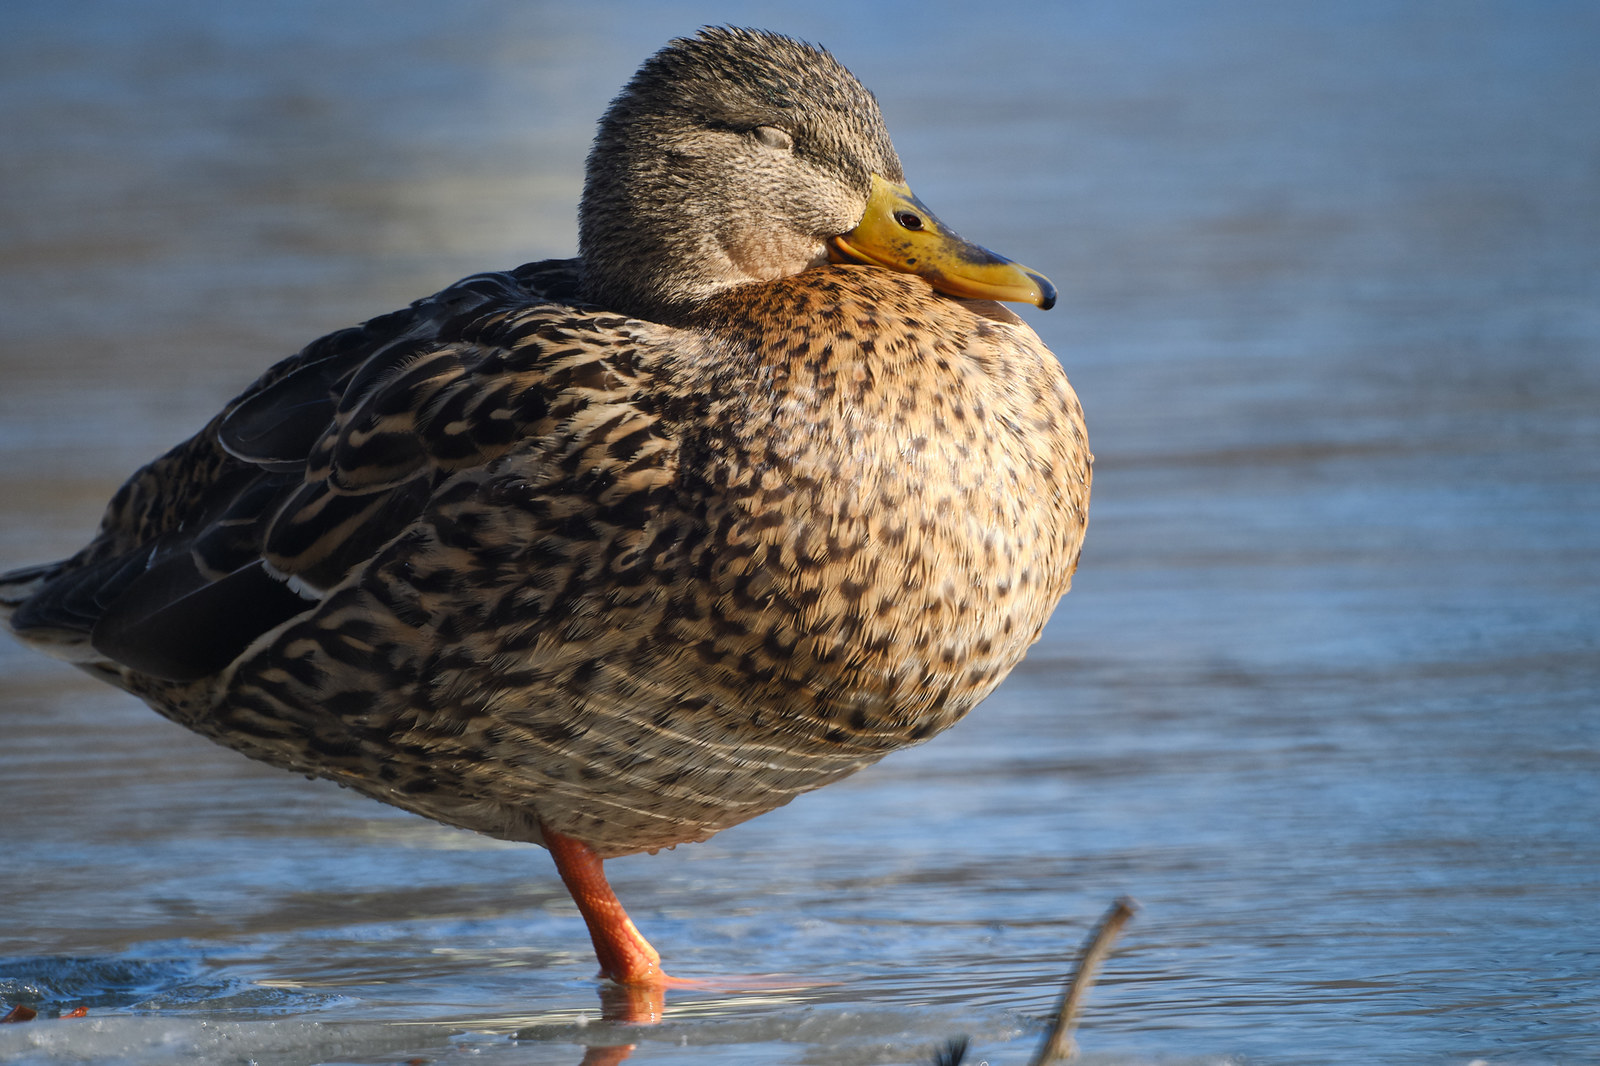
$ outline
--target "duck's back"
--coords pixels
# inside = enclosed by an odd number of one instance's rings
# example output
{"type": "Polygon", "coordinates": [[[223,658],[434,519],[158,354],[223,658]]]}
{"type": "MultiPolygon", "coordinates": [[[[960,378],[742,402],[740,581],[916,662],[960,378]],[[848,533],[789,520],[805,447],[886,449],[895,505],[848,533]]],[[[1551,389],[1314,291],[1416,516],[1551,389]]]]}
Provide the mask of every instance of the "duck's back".
{"type": "Polygon", "coordinates": [[[947,727],[993,688],[1032,643],[1075,568],[1087,511],[1089,460],[1079,407],[1057,363],[1025,325],[996,306],[939,298],[917,277],[837,266],[738,291],[671,328],[571,305],[576,266],[562,261],[469,279],[410,309],[323,339],[266,375],[193,439],[139,472],[113,501],[98,539],[71,561],[26,575],[32,593],[12,618],[23,637],[54,645],[189,727],[261,760],[327,778],[440,820],[512,839],[539,839],[539,822],[613,855],[706,837],[947,727]]]}

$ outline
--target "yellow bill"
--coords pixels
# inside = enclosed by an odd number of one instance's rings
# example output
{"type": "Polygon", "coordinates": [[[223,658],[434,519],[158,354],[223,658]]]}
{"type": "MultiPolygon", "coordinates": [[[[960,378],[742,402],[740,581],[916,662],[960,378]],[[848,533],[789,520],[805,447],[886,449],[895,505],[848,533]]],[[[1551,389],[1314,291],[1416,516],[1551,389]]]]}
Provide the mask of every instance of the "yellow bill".
{"type": "Polygon", "coordinates": [[[962,239],[937,219],[906,186],[874,176],[867,209],[860,223],[851,231],[830,239],[830,260],[837,263],[863,263],[923,276],[939,292],[956,297],[1030,303],[1047,310],[1056,303],[1055,285],[1039,273],[962,239]]]}

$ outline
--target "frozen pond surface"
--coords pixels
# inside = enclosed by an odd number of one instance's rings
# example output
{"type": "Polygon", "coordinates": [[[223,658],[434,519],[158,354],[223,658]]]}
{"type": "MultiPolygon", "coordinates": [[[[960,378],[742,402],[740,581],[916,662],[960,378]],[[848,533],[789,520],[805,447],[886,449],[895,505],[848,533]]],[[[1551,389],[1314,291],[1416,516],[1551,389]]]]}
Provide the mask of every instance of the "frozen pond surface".
{"type": "Polygon", "coordinates": [[[0,1028],[0,1062],[579,1063],[587,1047],[637,1045],[629,1063],[910,1063],[956,1032],[973,1036],[971,1063],[1025,1063],[1085,930],[1120,893],[1144,904],[1093,994],[1079,1041],[1088,1063],[1569,1063],[1600,1057],[1600,107],[1600,12],[1590,3],[1084,3],[1045,5],[627,3],[584,7],[524,2],[67,5],[23,0],[0,43],[0,566],[45,560],[75,549],[124,475],[195,428],[261,369],[319,333],[389,310],[471,271],[572,252],[583,155],[594,119],[640,59],[673,35],[714,20],[763,25],[824,42],[879,95],[918,194],[963,233],[1052,275],[1062,304],[1027,316],[1061,356],[1085,402],[1098,461],[1091,534],[1077,584],[1026,665],[953,733],[705,844],[609,864],[619,895],[681,974],[794,974],[793,992],[669,995],[665,1023],[648,1029],[605,1022],[586,936],[543,851],[478,839],[246,761],[61,666],[0,641],[0,1003],[36,1006],[40,1021],[0,1028]]]}

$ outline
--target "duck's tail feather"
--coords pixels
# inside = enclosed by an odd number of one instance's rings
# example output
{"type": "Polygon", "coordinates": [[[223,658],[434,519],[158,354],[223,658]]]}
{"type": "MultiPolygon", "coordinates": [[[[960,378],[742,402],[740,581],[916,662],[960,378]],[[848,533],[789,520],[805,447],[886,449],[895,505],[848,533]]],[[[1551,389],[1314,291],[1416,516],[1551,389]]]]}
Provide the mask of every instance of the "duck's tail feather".
{"type": "Polygon", "coordinates": [[[6,618],[14,610],[33,596],[36,591],[62,570],[64,560],[51,563],[36,565],[0,573],[0,609],[4,610],[6,618]]]}
{"type": "Polygon", "coordinates": [[[34,613],[35,598],[51,584],[67,568],[69,560],[61,560],[0,573],[0,621],[27,644],[56,657],[72,662],[84,662],[100,658],[90,645],[88,628],[69,626],[38,626],[27,623],[26,615],[34,613]]]}

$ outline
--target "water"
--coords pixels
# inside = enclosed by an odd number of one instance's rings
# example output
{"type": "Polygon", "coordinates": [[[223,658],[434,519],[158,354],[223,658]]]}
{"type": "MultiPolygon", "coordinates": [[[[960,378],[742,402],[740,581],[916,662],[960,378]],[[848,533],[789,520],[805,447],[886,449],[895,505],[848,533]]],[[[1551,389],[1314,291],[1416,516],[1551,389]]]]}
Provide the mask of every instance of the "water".
{"type": "Polygon", "coordinates": [[[145,4],[15,4],[0,52],[1,566],[50,559],[78,545],[121,477],[198,425],[263,366],[317,334],[391,308],[473,270],[571,252],[583,154],[594,117],[644,54],[704,21],[752,22],[824,41],[878,93],[918,194],[962,232],[1053,275],[1064,297],[1053,313],[1029,313],[1084,395],[1098,462],[1091,536],[1077,584],[1026,665],[956,732],[705,844],[609,864],[617,890],[678,973],[789,974],[793,991],[674,993],[655,1028],[606,1021],[584,933],[543,852],[456,833],[217,749],[68,669],[0,642],[0,1003],[32,1003],[42,1020],[0,1030],[6,1062],[578,1063],[587,1047],[634,1045],[637,1063],[910,1063],[956,1032],[973,1036],[972,1062],[1026,1062],[1084,931],[1119,893],[1144,903],[1093,993],[1079,1038],[1087,1062],[1574,1062],[1600,1058],[1600,945],[1592,931],[1600,857],[1600,244],[1600,19],[1592,5],[1487,3],[922,5],[624,3],[582,10],[526,2],[216,5],[163,0],[145,4]]]}

